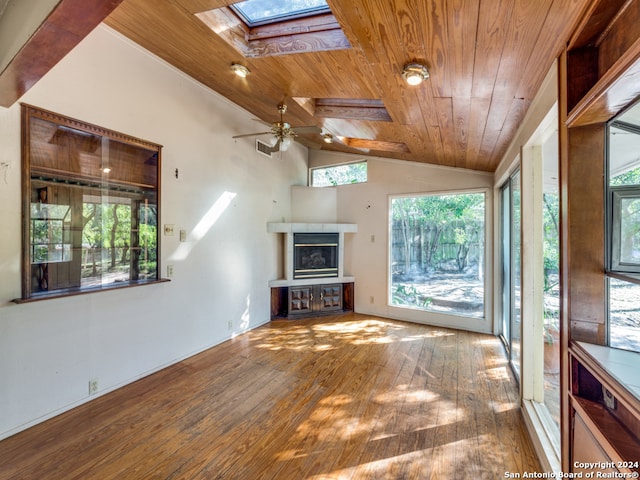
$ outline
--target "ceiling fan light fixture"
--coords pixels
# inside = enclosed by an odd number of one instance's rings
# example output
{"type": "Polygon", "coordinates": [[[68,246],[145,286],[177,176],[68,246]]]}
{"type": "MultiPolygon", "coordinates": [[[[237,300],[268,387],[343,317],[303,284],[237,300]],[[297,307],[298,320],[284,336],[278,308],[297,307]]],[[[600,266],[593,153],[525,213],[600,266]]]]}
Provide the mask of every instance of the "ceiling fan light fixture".
{"type": "Polygon", "coordinates": [[[287,151],[290,146],[292,142],[291,137],[287,137],[289,136],[283,138],[280,144],[280,150],[283,151],[287,151]]]}
{"type": "Polygon", "coordinates": [[[245,66],[240,64],[235,63],[231,65],[231,69],[238,77],[245,78],[250,74],[250,70],[245,66]]]}
{"type": "Polygon", "coordinates": [[[402,76],[406,83],[410,85],[415,86],[421,84],[425,80],[429,78],[429,73],[427,67],[421,64],[417,63],[410,63],[405,65],[402,72],[402,76]]]}

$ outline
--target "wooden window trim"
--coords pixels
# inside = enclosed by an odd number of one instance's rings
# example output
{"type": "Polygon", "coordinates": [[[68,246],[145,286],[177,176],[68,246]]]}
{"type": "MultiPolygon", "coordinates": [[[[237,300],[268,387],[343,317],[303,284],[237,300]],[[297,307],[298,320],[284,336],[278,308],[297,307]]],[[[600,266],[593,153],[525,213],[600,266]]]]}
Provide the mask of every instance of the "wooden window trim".
{"type": "Polygon", "coordinates": [[[298,53],[303,53],[347,49],[351,47],[339,24],[333,14],[327,13],[289,20],[253,27],[247,26],[241,18],[229,7],[224,7],[194,14],[207,26],[246,58],[253,58],[298,53]]]}
{"type": "MultiPolygon", "coordinates": [[[[22,296],[18,299],[13,299],[13,303],[25,303],[42,300],[164,282],[169,281],[160,277],[161,267],[160,263],[161,239],[160,229],[161,221],[160,211],[161,161],[161,145],[146,141],[138,138],[81,121],[23,103],[21,104],[22,124],[21,142],[22,146],[22,261],[21,276],[22,296]],[[48,291],[33,292],[32,283],[31,240],[30,235],[32,192],[32,181],[57,182],[65,188],[83,188],[88,191],[108,188],[117,192],[116,197],[140,197],[141,193],[152,193],[155,204],[157,228],[156,239],[156,263],[155,276],[148,278],[136,278],[129,271],[129,280],[94,286],[77,285],[58,288],[48,291]],[[89,171],[75,170],[71,167],[67,170],[47,165],[32,165],[32,134],[31,123],[32,119],[39,119],[56,125],[60,128],[81,132],[131,147],[139,147],[150,152],[153,159],[157,159],[154,185],[144,181],[132,181],[123,178],[106,181],[89,171]],[[35,175],[41,178],[31,179],[35,175]]],[[[135,245],[129,245],[132,251],[135,245]]],[[[138,265],[137,261],[131,265],[138,265]]]]}

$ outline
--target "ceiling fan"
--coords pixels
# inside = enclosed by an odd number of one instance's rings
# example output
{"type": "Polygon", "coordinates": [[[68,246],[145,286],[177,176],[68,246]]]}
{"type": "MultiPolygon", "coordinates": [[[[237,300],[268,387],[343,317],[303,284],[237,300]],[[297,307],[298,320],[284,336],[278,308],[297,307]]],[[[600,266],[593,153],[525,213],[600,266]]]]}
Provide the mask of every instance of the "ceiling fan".
{"type": "Polygon", "coordinates": [[[283,117],[287,110],[287,105],[281,102],[278,106],[278,111],[280,115],[280,121],[272,123],[270,131],[258,132],[233,136],[232,139],[251,136],[257,136],[271,134],[273,137],[271,143],[271,152],[286,151],[291,144],[292,140],[300,134],[317,133],[322,133],[321,127],[313,126],[292,127],[289,123],[284,121],[283,117]]]}

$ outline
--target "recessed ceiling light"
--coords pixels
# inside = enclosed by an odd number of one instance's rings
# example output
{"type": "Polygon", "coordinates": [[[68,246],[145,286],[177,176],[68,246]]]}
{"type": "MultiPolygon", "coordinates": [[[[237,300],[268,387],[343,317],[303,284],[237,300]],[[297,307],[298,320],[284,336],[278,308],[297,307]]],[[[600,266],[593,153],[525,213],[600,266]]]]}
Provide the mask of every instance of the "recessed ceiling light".
{"type": "Polygon", "coordinates": [[[247,77],[250,73],[250,71],[246,66],[239,64],[237,64],[233,63],[230,68],[237,76],[243,78],[247,77]]]}
{"type": "Polygon", "coordinates": [[[415,86],[421,83],[425,80],[429,78],[429,73],[427,67],[421,64],[417,63],[409,63],[403,68],[402,75],[405,81],[410,85],[415,86]]]}
{"type": "Polygon", "coordinates": [[[323,141],[328,144],[334,143],[333,142],[333,135],[329,133],[325,133],[323,136],[323,141]]]}

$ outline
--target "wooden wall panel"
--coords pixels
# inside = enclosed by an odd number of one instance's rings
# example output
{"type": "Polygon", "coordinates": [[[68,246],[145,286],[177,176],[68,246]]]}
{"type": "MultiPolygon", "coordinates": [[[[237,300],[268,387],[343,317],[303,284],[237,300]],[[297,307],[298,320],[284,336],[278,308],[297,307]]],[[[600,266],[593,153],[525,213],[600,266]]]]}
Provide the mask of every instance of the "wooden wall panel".
{"type": "Polygon", "coordinates": [[[569,246],[571,253],[569,267],[571,274],[570,296],[572,328],[571,335],[580,333],[580,339],[594,343],[603,344],[605,339],[601,334],[603,330],[599,327],[605,323],[604,232],[604,152],[605,128],[604,124],[569,129],[569,143],[568,188],[571,201],[569,215],[569,246]]]}

